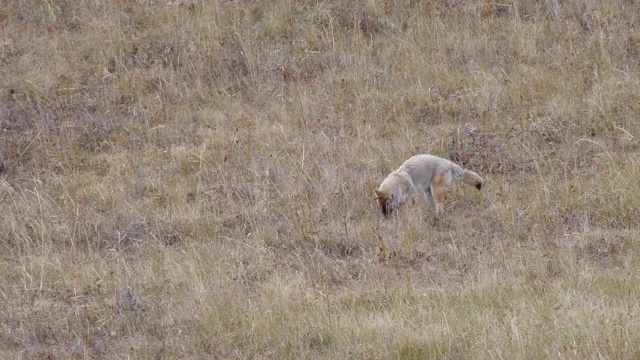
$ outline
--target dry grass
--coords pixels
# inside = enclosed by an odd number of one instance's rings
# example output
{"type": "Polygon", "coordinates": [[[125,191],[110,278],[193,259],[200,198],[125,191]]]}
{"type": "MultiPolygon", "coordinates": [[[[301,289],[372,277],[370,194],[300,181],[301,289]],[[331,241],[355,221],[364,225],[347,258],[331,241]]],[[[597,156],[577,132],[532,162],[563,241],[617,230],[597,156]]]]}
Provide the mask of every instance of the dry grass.
{"type": "Polygon", "coordinates": [[[17,0],[0,3],[0,164],[5,166],[0,178],[0,358],[486,358],[631,359],[640,357],[640,142],[640,14],[635,1],[370,1],[357,3],[333,1],[71,1],[17,0]],[[408,156],[425,152],[445,157],[460,149],[470,155],[466,166],[487,178],[483,192],[457,185],[449,194],[444,215],[437,219],[418,202],[390,220],[383,219],[373,200],[373,188],[408,156]]]}

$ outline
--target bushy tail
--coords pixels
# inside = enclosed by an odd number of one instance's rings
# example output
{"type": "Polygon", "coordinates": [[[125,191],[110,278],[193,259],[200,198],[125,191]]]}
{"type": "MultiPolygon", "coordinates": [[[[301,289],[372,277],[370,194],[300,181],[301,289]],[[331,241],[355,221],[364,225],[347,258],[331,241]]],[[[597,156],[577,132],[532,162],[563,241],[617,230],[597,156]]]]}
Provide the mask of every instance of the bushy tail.
{"type": "Polygon", "coordinates": [[[455,178],[465,183],[475,187],[479,190],[482,188],[483,180],[479,175],[472,171],[464,169],[452,162],[452,173],[455,178]]]}

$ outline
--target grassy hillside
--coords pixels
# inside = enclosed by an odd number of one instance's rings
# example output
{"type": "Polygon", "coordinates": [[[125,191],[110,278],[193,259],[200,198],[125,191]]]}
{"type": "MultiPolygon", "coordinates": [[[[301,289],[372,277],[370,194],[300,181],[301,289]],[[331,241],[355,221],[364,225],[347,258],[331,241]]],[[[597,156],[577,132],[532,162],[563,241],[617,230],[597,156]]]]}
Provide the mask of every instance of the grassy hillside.
{"type": "Polygon", "coordinates": [[[0,358],[285,358],[380,359],[469,358],[634,359],[640,356],[640,11],[636,1],[436,1],[77,1],[12,0],[0,3],[0,152],[4,169],[0,175],[0,358]],[[383,220],[372,192],[390,171],[416,152],[447,156],[463,153],[464,165],[486,178],[482,192],[457,183],[448,193],[444,214],[438,217],[420,201],[406,206],[394,219],[383,220]]]}

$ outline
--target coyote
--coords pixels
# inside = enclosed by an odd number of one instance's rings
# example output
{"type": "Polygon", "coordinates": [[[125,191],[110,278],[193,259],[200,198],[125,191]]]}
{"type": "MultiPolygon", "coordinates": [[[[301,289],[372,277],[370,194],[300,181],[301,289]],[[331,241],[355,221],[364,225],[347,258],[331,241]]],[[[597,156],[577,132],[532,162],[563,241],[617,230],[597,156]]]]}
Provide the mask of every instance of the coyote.
{"type": "Polygon", "coordinates": [[[398,209],[409,197],[419,192],[423,192],[428,207],[431,202],[435,202],[436,214],[442,211],[445,190],[450,187],[453,178],[460,180],[480,190],[484,181],[477,173],[464,169],[458,165],[446,159],[426,154],[412,156],[407,160],[396,170],[389,174],[375,191],[378,203],[384,215],[388,216],[398,209]]]}

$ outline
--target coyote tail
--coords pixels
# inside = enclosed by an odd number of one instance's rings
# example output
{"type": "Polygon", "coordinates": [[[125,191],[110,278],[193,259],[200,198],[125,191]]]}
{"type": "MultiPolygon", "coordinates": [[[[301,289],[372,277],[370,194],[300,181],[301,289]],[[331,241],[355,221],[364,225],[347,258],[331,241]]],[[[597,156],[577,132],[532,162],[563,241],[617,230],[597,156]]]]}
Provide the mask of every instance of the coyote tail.
{"type": "Polygon", "coordinates": [[[452,173],[455,178],[467,184],[475,187],[479,190],[482,188],[483,180],[479,175],[472,171],[463,168],[454,163],[452,165],[452,173]]]}

